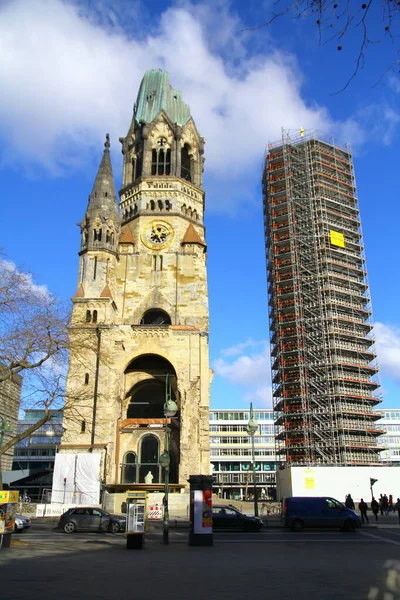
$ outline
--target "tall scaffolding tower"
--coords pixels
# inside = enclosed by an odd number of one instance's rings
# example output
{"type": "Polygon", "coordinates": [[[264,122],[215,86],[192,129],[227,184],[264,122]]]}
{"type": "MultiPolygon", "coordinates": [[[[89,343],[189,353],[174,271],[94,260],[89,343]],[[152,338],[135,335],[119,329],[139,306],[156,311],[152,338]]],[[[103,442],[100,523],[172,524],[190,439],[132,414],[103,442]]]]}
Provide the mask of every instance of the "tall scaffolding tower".
{"type": "Polygon", "coordinates": [[[373,423],[382,416],[374,407],[380,402],[378,372],[372,328],[370,299],[351,152],[348,147],[339,147],[322,139],[315,132],[282,130],[282,141],[267,146],[263,176],[264,212],[266,238],[273,394],[276,431],[277,452],[289,465],[358,465],[379,463],[379,452],[383,449],[377,445],[377,438],[383,432],[373,423]]]}

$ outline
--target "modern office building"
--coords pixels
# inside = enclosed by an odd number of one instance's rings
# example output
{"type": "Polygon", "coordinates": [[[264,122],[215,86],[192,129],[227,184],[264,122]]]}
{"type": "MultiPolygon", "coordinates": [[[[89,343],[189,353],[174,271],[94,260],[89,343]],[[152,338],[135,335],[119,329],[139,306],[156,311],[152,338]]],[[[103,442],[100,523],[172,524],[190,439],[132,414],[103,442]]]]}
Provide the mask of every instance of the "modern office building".
{"type": "Polygon", "coordinates": [[[273,397],[277,429],[277,452],[287,465],[350,465],[379,464],[381,445],[376,442],[382,431],[375,424],[382,415],[374,409],[379,402],[376,355],[373,342],[370,299],[352,156],[349,149],[323,140],[314,133],[301,130],[295,133],[284,131],[280,142],[268,145],[263,174],[263,185],[272,365],[273,397]]]}
{"type": "Polygon", "coordinates": [[[380,439],[380,443],[384,448],[380,455],[382,461],[386,463],[390,462],[395,466],[400,466],[400,409],[392,408],[394,409],[385,409],[383,412],[383,418],[378,421],[377,425],[385,431],[380,439]]]}
{"type": "MultiPolygon", "coordinates": [[[[27,495],[32,501],[49,500],[50,493],[43,497],[45,490],[51,490],[55,458],[58,446],[61,442],[62,432],[62,412],[54,412],[51,419],[31,434],[17,443],[15,447],[12,467],[14,474],[10,481],[10,489],[18,489],[22,495],[27,495]]],[[[44,410],[30,409],[25,411],[24,419],[18,420],[17,433],[22,433],[44,416],[44,410]]]]}
{"type": "MultiPolygon", "coordinates": [[[[245,410],[225,410],[210,410],[210,452],[212,472],[214,479],[213,491],[222,498],[237,499],[244,499],[254,497],[252,462],[252,446],[251,439],[246,430],[247,425],[250,418],[250,412],[245,410]]],[[[276,477],[275,472],[278,465],[275,453],[274,422],[273,411],[266,409],[254,410],[254,416],[259,426],[254,438],[255,458],[255,472],[258,497],[274,499],[276,488],[276,477]]]]}

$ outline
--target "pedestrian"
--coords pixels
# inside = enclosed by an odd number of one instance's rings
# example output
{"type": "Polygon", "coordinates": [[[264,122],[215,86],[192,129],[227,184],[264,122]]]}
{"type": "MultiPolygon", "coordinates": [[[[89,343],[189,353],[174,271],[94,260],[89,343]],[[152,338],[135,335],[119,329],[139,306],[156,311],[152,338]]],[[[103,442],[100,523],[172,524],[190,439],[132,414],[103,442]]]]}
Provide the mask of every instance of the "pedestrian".
{"type": "Polygon", "coordinates": [[[383,499],[383,504],[382,509],[383,507],[383,513],[384,511],[385,515],[389,515],[388,514],[389,509],[388,498],[386,494],[384,494],[383,499]]]}
{"type": "Polygon", "coordinates": [[[377,522],[378,520],[379,504],[373,496],[371,503],[371,509],[376,519],[377,522]]]}
{"type": "Polygon", "coordinates": [[[367,523],[369,524],[369,521],[367,513],[368,507],[367,503],[365,503],[362,497],[359,504],[359,507],[358,505],[361,515],[362,523],[366,522],[367,523]]]}
{"type": "Polygon", "coordinates": [[[355,505],[350,493],[346,496],[345,505],[346,507],[352,510],[356,509],[355,508],[355,505]]]}
{"type": "Polygon", "coordinates": [[[399,523],[400,525],[400,498],[397,498],[397,501],[394,507],[398,514],[399,523]]]}
{"type": "Polygon", "coordinates": [[[382,517],[383,515],[383,494],[380,494],[379,503],[380,513],[382,517]]]}
{"type": "Polygon", "coordinates": [[[388,504],[389,512],[394,512],[393,501],[393,496],[391,495],[389,495],[388,504]]]}

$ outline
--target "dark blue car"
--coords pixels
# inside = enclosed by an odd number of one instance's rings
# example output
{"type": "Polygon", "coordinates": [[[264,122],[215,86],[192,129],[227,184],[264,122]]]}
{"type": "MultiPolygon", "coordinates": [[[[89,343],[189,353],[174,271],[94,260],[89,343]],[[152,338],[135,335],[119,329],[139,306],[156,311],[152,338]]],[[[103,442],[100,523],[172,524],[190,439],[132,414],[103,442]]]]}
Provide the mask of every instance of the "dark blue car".
{"type": "Polygon", "coordinates": [[[331,497],[288,497],[283,499],[282,508],[282,518],[284,526],[290,528],[294,531],[301,531],[305,528],[315,528],[319,527],[328,528],[337,528],[344,531],[353,532],[361,525],[361,519],[354,511],[345,507],[342,503],[331,497]]]}

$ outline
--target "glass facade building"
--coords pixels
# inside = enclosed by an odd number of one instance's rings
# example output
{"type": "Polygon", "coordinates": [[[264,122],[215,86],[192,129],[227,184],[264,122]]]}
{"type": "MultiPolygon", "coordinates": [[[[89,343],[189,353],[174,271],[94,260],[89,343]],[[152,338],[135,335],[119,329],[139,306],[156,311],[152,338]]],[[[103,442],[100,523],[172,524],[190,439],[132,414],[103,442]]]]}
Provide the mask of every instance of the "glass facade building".
{"type": "MultiPolygon", "coordinates": [[[[252,460],[252,449],[251,438],[247,433],[246,429],[250,416],[250,411],[226,410],[210,410],[210,452],[212,471],[214,478],[214,486],[213,491],[222,498],[235,499],[252,499],[254,495],[252,460]]],[[[274,423],[273,410],[254,410],[254,417],[258,423],[258,429],[254,437],[255,461],[255,474],[258,497],[275,499],[276,493],[276,471],[278,464],[275,452],[274,423]]]]}

